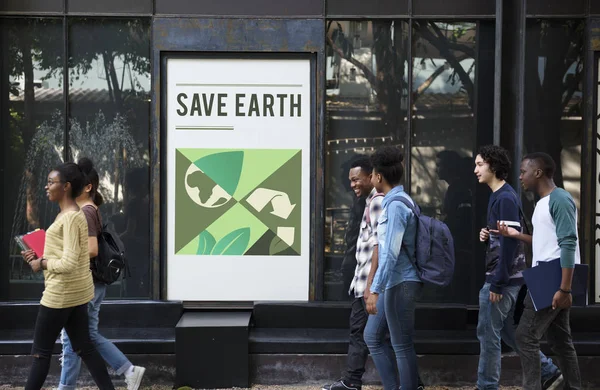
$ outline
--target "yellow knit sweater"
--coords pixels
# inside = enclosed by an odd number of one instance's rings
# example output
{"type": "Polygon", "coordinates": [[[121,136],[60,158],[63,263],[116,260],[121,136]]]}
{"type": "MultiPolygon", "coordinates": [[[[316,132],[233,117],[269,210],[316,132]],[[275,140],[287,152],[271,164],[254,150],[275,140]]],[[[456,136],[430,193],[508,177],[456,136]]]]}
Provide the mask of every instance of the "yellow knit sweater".
{"type": "Polygon", "coordinates": [[[47,269],[44,273],[45,281],[45,288],[41,301],[42,306],[56,309],[72,307],[87,303],[94,298],[94,289],[90,266],[90,260],[88,248],[88,229],[86,219],[82,211],[70,211],[65,213],[47,229],[45,242],[44,257],[47,261],[47,269]]]}

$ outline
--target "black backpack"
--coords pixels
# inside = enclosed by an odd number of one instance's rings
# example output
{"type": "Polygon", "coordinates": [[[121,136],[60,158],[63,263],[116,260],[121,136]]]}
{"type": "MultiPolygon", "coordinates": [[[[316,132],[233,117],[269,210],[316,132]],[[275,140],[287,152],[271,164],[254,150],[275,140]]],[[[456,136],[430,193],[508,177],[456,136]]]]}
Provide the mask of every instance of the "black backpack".
{"type": "Polygon", "coordinates": [[[114,283],[121,275],[128,273],[128,267],[126,262],[124,245],[115,232],[105,224],[98,236],[98,254],[95,259],[95,267],[92,271],[95,278],[107,285],[114,283]]]}

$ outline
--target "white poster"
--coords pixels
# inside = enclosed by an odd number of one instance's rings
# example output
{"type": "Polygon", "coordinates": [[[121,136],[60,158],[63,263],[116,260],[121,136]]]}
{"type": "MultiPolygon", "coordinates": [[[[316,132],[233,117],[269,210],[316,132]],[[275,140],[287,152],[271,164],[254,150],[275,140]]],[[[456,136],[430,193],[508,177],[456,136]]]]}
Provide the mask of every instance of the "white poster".
{"type": "Polygon", "coordinates": [[[167,63],[166,97],[167,167],[167,299],[191,301],[309,300],[310,139],[311,131],[310,61],[306,59],[268,59],[168,58],[167,63]]]}

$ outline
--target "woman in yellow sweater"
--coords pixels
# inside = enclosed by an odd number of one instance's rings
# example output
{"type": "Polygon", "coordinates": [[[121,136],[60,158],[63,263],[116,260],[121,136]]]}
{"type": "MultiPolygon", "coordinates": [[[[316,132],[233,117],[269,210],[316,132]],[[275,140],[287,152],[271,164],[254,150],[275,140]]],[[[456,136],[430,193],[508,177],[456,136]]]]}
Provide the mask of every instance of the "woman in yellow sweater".
{"type": "Polygon", "coordinates": [[[48,176],[46,191],[49,200],[58,203],[60,211],[54,222],[47,230],[43,257],[37,259],[33,251],[22,252],[23,256],[34,272],[44,269],[45,286],[36,322],[32,352],[33,360],[25,390],[41,390],[48,373],[53,348],[63,326],[69,336],[74,349],[85,363],[96,384],[100,390],[115,390],[103,360],[91,341],[89,334],[87,304],[94,298],[94,289],[90,267],[88,244],[88,228],[85,216],[79,209],[75,199],[81,192],[84,186],[85,178],[79,167],[73,163],[64,163],[53,170],[48,176]]]}

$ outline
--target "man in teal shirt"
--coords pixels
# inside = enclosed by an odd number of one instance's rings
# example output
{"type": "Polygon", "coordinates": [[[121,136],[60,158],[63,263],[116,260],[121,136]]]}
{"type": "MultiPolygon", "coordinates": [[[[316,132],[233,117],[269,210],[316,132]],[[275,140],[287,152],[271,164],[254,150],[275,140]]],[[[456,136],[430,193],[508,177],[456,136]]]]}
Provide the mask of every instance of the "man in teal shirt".
{"type": "Polygon", "coordinates": [[[553,298],[552,307],[535,311],[530,295],[525,299],[525,308],[518,327],[516,337],[523,370],[523,389],[528,390],[538,390],[542,388],[539,380],[540,372],[539,341],[545,334],[549,344],[556,356],[564,378],[564,389],[581,389],[581,380],[577,355],[572,341],[569,316],[572,303],[571,288],[574,267],[580,260],[577,230],[577,210],[573,199],[567,191],[556,187],[553,178],[556,166],[551,157],[544,153],[533,153],[524,157],[521,164],[520,179],[524,189],[535,192],[540,198],[533,213],[533,236],[521,233],[505,226],[499,226],[499,232],[533,244],[533,267],[539,263],[560,258],[562,270],[562,281],[553,298]]]}

